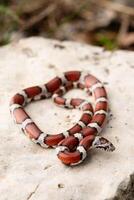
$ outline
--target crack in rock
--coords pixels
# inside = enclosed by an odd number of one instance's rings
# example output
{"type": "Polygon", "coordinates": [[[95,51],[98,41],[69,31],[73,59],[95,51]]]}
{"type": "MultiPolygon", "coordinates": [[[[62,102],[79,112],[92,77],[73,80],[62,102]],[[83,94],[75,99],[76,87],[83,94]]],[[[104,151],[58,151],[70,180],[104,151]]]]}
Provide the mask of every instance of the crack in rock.
{"type": "Polygon", "coordinates": [[[37,184],[37,185],[34,190],[30,193],[26,200],[30,200],[33,195],[34,195],[38,188],[40,184],[41,183],[37,184]]]}

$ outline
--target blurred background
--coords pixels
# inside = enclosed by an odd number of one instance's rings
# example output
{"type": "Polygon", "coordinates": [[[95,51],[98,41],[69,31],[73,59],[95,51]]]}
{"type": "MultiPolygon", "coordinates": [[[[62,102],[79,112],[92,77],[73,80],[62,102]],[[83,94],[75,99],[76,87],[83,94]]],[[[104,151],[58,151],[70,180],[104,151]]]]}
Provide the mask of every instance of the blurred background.
{"type": "Polygon", "coordinates": [[[19,39],[24,37],[37,36],[62,40],[70,40],[75,41],[101,46],[109,50],[120,49],[134,50],[134,0],[69,0],[0,0],[0,46],[5,45],[12,41],[16,41],[19,39]]]}

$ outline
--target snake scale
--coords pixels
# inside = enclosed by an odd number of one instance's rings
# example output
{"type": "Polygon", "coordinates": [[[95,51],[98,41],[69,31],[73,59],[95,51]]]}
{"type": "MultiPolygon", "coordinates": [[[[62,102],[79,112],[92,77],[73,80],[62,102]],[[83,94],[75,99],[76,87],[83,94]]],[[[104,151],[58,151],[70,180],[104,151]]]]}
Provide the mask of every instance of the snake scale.
{"type": "Polygon", "coordinates": [[[103,149],[109,151],[113,151],[115,148],[113,144],[105,138],[100,136],[99,135],[106,123],[108,112],[108,103],[107,94],[105,89],[102,83],[95,77],[88,72],[82,71],[67,71],[60,77],[57,76],[45,84],[24,89],[16,94],[11,98],[10,105],[10,111],[15,123],[19,125],[21,129],[34,143],[38,144],[42,147],[46,148],[51,147],[56,148],[56,152],[58,157],[64,164],[69,165],[76,165],[80,163],[85,159],[87,155],[87,151],[91,148],[98,148],[103,149]],[[82,115],[79,121],[70,129],[60,133],[54,135],[50,135],[42,131],[30,117],[26,112],[24,108],[27,104],[33,101],[44,99],[52,98],[53,102],[59,106],[72,109],[72,108],[76,108],[82,110],[82,115]],[[87,100],[84,100],[80,98],[63,98],[64,94],[73,88],[77,88],[85,90],[88,94],[93,96],[95,101],[94,106],[87,100]]]}

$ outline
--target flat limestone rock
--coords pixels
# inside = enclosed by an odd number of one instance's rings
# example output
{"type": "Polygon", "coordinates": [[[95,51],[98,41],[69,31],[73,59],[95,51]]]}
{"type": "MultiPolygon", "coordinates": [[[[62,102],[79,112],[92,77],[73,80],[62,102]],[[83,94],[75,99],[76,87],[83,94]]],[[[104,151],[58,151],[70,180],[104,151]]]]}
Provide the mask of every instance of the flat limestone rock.
{"type": "MultiPolygon", "coordinates": [[[[4,47],[0,48],[0,114],[0,136],[1,140],[0,147],[0,200],[49,200],[51,199],[60,200],[127,200],[134,199],[134,188],[132,187],[134,183],[134,123],[133,119],[134,107],[134,52],[118,51],[109,52],[101,48],[73,42],[59,42],[59,41],[33,37],[28,39],[23,39],[17,42],[4,47]],[[14,123],[9,112],[9,102],[11,97],[17,92],[24,88],[44,83],[63,72],[69,70],[87,70],[100,79],[104,84],[107,90],[110,104],[110,111],[108,123],[105,129],[102,131],[101,135],[109,139],[115,145],[116,149],[113,153],[106,152],[95,149],[89,150],[88,157],[84,163],[75,167],[70,167],[63,165],[57,157],[54,149],[43,149],[29,140],[19,129],[14,123]]],[[[73,125],[81,117],[81,112],[75,109],[71,110],[57,107],[50,99],[32,103],[26,107],[27,112],[43,131],[51,134],[55,134],[67,129],[73,125]]],[[[67,96],[90,98],[83,91],[76,90],[68,92],[67,96]]]]}

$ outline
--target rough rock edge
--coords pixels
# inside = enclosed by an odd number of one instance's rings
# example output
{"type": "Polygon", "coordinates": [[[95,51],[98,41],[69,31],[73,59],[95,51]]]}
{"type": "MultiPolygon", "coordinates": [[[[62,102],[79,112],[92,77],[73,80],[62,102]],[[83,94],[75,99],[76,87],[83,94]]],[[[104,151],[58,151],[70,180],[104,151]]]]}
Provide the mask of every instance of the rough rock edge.
{"type": "Polygon", "coordinates": [[[134,200],[134,173],[132,174],[127,178],[120,183],[118,187],[116,192],[115,197],[113,197],[109,199],[104,199],[107,200],[134,200]]]}

